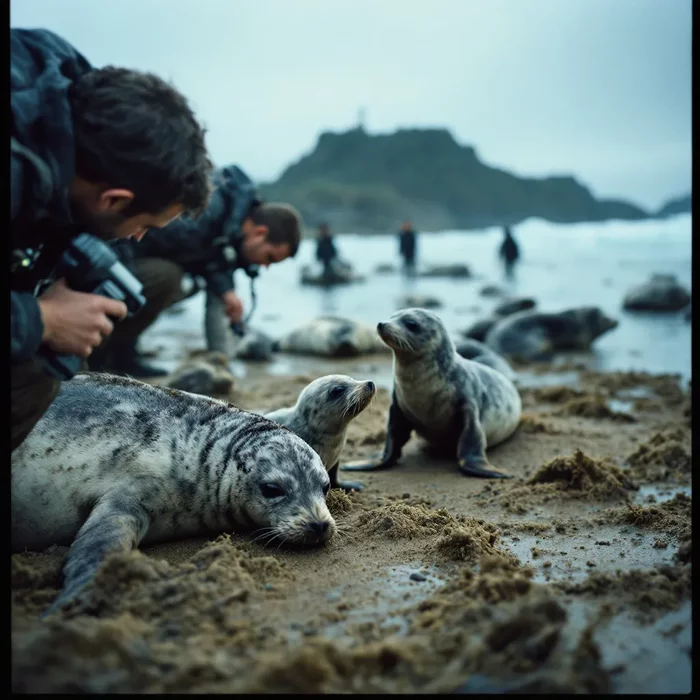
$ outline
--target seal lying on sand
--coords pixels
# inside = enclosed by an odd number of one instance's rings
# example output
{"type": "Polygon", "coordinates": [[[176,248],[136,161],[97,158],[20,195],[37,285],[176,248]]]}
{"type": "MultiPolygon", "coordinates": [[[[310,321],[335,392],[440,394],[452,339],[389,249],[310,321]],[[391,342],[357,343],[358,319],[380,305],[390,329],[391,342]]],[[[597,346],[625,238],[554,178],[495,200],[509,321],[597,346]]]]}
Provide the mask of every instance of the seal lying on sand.
{"type": "Polygon", "coordinates": [[[283,352],[331,357],[351,357],[370,353],[386,351],[386,347],[379,341],[373,328],[352,320],[333,316],[322,316],[292,331],[277,342],[274,349],[283,352]]]}
{"type": "Polygon", "coordinates": [[[205,395],[227,395],[233,387],[235,380],[229,369],[228,359],[224,353],[201,350],[196,350],[191,353],[189,358],[179,365],[170,376],[165,379],[163,386],[193,393],[205,395]]]}
{"type": "Polygon", "coordinates": [[[322,544],[337,530],[324,500],[331,482],[318,454],[297,435],[271,421],[218,400],[106,374],[89,373],[63,383],[59,395],[22,445],[11,454],[12,540],[13,551],[71,544],[64,568],[64,586],[51,611],[78,594],[108,554],[159,541],[234,530],[235,525],[260,531],[270,540],[303,544],[322,544]]]}
{"type": "Polygon", "coordinates": [[[294,406],[265,413],[265,417],[289,428],[307,442],[320,456],[324,465],[329,472],[332,488],[341,488],[345,490],[361,489],[364,485],[359,482],[340,482],[337,474],[340,454],[345,443],[347,430],[351,421],[368,406],[377,391],[372,381],[359,381],[345,375],[327,375],[313,381],[302,390],[294,406]]]}
{"type": "Polygon", "coordinates": [[[459,470],[466,475],[486,477],[509,477],[490,465],[485,454],[485,449],[508,439],[517,428],[521,414],[521,399],[513,382],[491,367],[460,357],[440,318],[432,312],[420,309],[409,309],[394,313],[387,322],[378,323],[377,329],[380,337],[394,352],[394,385],[384,452],[379,462],[345,465],[340,468],[349,471],[388,468],[396,463],[413,429],[432,445],[456,453],[459,470]]]}
{"type": "Polygon", "coordinates": [[[516,374],[505,359],[492,350],[488,345],[472,339],[461,339],[456,341],[456,352],[462,357],[489,366],[514,381],[516,377],[516,374]]]}
{"type": "Polygon", "coordinates": [[[546,313],[534,311],[519,312],[497,322],[486,334],[486,344],[501,355],[530,360],[550,360],[554,352],[565,350],[587,350],[593,341],[618,325],[617,321],[608,317],[598,307],[579,307],[556,313],[546,313]]]}

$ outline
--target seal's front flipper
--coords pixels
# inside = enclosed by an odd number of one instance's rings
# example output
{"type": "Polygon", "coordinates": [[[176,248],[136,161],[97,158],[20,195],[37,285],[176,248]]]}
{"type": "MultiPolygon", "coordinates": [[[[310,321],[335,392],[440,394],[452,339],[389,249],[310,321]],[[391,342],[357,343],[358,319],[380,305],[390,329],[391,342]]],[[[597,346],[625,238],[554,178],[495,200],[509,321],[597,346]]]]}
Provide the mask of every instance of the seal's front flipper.
{"type": "Polygon", "coordinates": [[[457,449],[458,470],[465,475],[486,478],[511,478],[513,477],[493,467],[488,461],[485,454],[486,444],[486,439],[477,417],[476,409],[465,412],[465,426],[460,436],[457,449]]]}
{"type": "Polygon", "coordinates": [[[359,491],[364,488],[365,484],[361,482],[351,481],[340,481],[338,478],[338,462],[328,472],[330,479],[331,488],[339,488],[348,491],[359,491]]]}
{"type": "Polygon", "coordinates": [[[59,610],[64,604],[73,600],[92,579],[107,555],[117,552],[128,551],[137,546],[147,531],[149,524],[149,517],[139,500],[132,495],[120,492],[108,494],[100,500],[78,533],[68,553],[63,570],[63,587],[57,599],[41,616],[42,618],[59,610]]]}
{"type": "Polygon", "coordinates": [[[389,413],[385,446],[383,454],[380,459],[357,464],[346,464],[339,468],[344,471],[369,471],[390,468],[399,460],[403,447],[409,439],[413,427],[399,407],[395,392],[392,397],[392,402],[389,413]]]}

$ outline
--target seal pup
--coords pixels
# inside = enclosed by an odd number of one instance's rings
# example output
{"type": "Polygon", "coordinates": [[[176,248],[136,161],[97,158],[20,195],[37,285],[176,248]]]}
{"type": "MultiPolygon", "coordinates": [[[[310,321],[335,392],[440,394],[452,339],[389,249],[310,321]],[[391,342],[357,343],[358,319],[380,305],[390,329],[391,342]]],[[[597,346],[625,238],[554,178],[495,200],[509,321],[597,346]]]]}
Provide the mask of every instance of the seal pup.
{"type": "Polygon", "coordinates": [[[464,475],[499,478],[511,478],[488,463],[485,450],[507,439],[517,429],[521,414],[521,398],[511,379],[488,366],[459,356],[454,344],[440,318],[433,312],[421,309],[408,309],[394,313],[388,320],[377,324],[378,334],[393,352],[394,382],[384,453],[378,462],[342,465],[341,470],[362,471],[391,467],[400,459],[402,449],[414,430],[431,444],[456,454],[459,469],[464,475]]]}
{"type": "Polygon", "coordinates": [[[321,316],[308,323],[303,325],[284,336],[275,345],[274,350],[291,353],[331,357],[354,357],[359,355],[386,351],[386,346],[379,341],[373,328],[350,319],[332,316],[321,316]]]}
{"type": "Polygon", "coordinates": [[[191,352],[189,357],[175,368],[174,372],[163,381],[162,385],[171,388],[197,394],[208,395],[214,394],[227,395],[233,387],[235,380],[229,369],[227,354],[216,351],[196,350],[191,352]]]}
{"type": "Polygon", "coordinates": [[[618,325],[617,320],[607,317],[598,307],[579,307],[566,310],[559,313],[548,313],[533,311],[524,311],[508,316],[494,324],[486,334],[485,343],[499,354],[526,360],[550,360],[554,352],[568,350],[587,350],[593,341],[618,325]]]}
{"type": "Polygon", "coordinates": [[[505,359],[495,352],[486,344],[470,338],[465,339],[460,339],[455,341],[456,351],[461,357],[481,363],[494,369],[513,381],[516,379],[516,374],[505,359]]]}
{"type": "Polygon", "coordinates": [[[107,374],[87,373],[63,383],[59,394],[24,442],[11,455],[11,523],[13,551],[40,550],[54,544],[71,546],[63,569],[64,584],[61,593],[46,614],[75,598],[92,578],[106,555],[159,541],[232,531],[237,527],[260,532],[271,541],[304,544],[324,544],[337,528],[324,500],[331,483],[320,457],[309,445],[291,431],[263,417],[234,407],[223,401],[107,374]]]}
{"type": "Polygon", "coordinates": [[[376,392],[375,384],[371,381],[359,381],[345,375],[336,374],[324,376],[313,381],[302,390],[294,406],[263,413],[265,417],[289,428],[309,444],[319,455],[329,474],[331,487],[347,490],[360,490],[363,486],[362,482],[339,481],[337,475],[340,454],[345,443],[348,426],[370,403],[376,392]]]}

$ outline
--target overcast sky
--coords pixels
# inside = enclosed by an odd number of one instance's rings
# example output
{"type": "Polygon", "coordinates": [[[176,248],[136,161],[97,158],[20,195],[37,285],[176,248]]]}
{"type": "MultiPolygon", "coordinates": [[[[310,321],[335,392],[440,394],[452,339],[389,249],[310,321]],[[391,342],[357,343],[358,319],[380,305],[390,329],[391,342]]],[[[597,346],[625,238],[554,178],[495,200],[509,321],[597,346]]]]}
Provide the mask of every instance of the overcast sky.
{"type": "Polygon", "coordinates": [[[364,107],[368,132],[389,132],[401,127],[446,126],[460,143],[473,145],[484,162],[530,176],[572,172],[599,196],[623,196],[651,208],[691,187],[691,0],[285,0],[11,0],[11,26],[50,28],[70,41],[96,66],[111,64],[153,71],[171,80],[188,97],[208,130],[208,143],[217,165],[237,162],[256,180],[273,180],[290,163],[313,148],[320,130],[343,130],[357,123],[359,108],[364,107]]]}

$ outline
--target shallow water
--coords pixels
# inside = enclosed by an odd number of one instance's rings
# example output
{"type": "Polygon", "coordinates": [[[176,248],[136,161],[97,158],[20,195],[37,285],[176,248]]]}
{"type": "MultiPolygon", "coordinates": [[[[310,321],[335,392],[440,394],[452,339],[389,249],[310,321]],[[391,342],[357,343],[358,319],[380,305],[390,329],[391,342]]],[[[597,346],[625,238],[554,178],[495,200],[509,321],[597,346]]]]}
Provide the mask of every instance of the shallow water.
{"type": "MultiPolygon", "coordinates": [[[[691,215],[682,215],[666,221],[613,222],[559,226],[532,219],[514,229],[523,255],[512,280],[506,280],[496,255],[502,232],[495,227],[479,232],[422,233],[419,239],[419,263],[467,263],[475,277],[464,279],[432,278],[408,278],[399,272],[379,274],[374,271],[379,263],[398,264],[395,236],[362,236],[350,234],[337,236],[337,245],[343,258],[353,263],[358,272],[367,276],[364,282],[328,289],[302,286],[299,282],[301,266],[314,261],[315,241],[303,240],[297,258],[264,270],[256,284],[258,303],[251,324],[275,338],[321,314],[337,314],[373,325],[397,310],[399,297],[409,292],[437,296],[445,305],[436,311],[455,334],[489,313],[500,299],[478,294],[486,284],[496,284],[512,294],[534,297],[542,311],[557,311],[580,305],[597,305],[620,322],[618,327],[595,342],[588,363],[593,369],[680,373],[686,381],[691,376],[691,324],[684,320],[685,311],[665,314],[630,313],[622,310],[622,299],[629,288],[647,280],[652,273],[671,273],[685,286],[691,285],[691,215]]],[[[163,314],[143,337],[142,349],[157,349],[161,364],[170,369],[187,349],[204,346],[203,329],[204,297],[200,294],[183,303],[180,314],[163,314]]],[[[311,365],[307,358],[280,357],[262,367],[240,363],[239,375],[249,371],[282,374],[303,370],[311,365]]],[[[237,273],[236,281],[247,310],[250,306],[249,282],[244,274],[237,273]]]]}

